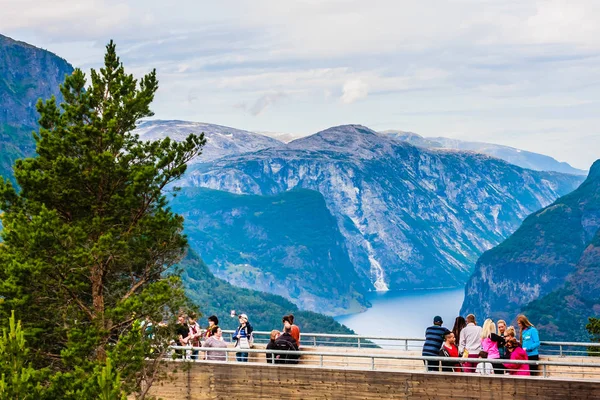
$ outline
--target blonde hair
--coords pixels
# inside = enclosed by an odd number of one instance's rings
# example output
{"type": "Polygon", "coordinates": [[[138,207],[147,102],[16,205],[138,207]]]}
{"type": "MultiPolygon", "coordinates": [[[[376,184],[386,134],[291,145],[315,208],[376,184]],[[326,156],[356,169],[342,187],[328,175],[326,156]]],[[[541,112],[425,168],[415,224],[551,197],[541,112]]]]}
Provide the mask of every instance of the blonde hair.
{"type": "Polygon", "coordinates": [[[516,331],[514,327],[515,326],[508,326],[505,331],[505,337],[508,336],[512,336],[510,337],[516,338],[516,331]]]}
{"type": "Polygon", "coordinates": [[[496,332],[496,326],[493,321],[493,320],[489,318],[485,320],[485,321],[482,328],[481,337],[482,339],[490,337],[491,334],[496,332]]]}
{"type": "Polygon", "coordinates": [[[281,333],[277,330],[272,330],[270,334],[270,340],[274,340],[273,341],[277,339],[280,334],[281,333]]]}

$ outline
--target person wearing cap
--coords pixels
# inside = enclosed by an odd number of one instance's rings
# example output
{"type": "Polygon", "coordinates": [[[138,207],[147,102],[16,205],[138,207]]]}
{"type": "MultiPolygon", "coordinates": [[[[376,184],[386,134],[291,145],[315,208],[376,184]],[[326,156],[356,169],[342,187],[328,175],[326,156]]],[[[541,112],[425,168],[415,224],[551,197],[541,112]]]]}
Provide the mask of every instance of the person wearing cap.
{"type": "MultiPolygon", "coordinates": [[[[240,348],[240,350],[245,350],[241,345],[241,339],[244,338],[248,339],[246,343],[251,344],[252,340],[252,336],[253,328],[249,322],[246,314],[240,314],[238,318],[240,324],[236,330],[234,336],[236,343],[235,347],[240,348]]],[[[248,362],[248,352],[241,351],[236,353],[236,357],[237,361],[242,362],[248,362]]]]}
{"type": "MultiPolygon", "coordinates": [[[[449,330],[441,325],[444,323],[440,316],[435,316],[433,320],[433,325],[427,328],[425,334],[425,341],[423,346],[422,355],[425,356],[439,357],[440,350],[444,341],[444,337],[449,330]]],[[[433,361],[423,360],[429,371],[439,371],[439,361],[433,361]]]]}

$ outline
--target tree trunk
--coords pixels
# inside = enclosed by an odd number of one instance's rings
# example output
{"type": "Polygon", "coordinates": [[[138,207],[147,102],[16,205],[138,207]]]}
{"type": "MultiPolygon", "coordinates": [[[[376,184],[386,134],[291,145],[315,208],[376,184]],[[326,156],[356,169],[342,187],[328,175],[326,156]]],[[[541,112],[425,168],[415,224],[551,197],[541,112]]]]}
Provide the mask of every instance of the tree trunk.
{"type": "MultiPolygon", "coordinates": [[[[102,265],[93,265],[91,276],[92,290],[92,301],[94,318],[94,322],[101,331],[106,329],[104,315],[105,308],[103,291],[104,287],[103,282],[104,273],[102,265]]],[[[96,349],[96,358],[99,360],[104,361],[106,358],[105,344],[103,340],[96,349]]]]}

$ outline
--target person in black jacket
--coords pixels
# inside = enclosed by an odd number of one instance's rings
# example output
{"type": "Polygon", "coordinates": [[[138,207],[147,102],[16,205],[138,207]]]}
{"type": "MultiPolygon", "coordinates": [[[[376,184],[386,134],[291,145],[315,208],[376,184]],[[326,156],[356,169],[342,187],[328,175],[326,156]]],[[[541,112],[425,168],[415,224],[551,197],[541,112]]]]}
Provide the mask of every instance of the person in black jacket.
{"type": "MultiPolygon", "coordinates": [[[[270,340],[266,347],[267,350],[277,350],[276,341],[279,336],[280,336],[280,332],[276,330],[272,330],[270,336],[270,340]]],[[[280,356],[275,354],[270,353],[266,353],[267,364],[268,363],[274,363],[274,360],[280,356]]]]}
{"type": "MultiPolygon", "coordinates": [[[[298,347],[295,340],[291,335],[291,327],[288,326],[284,328],[284,332],[279,336],[275,342],[275,350],[286,351],[298,351],[298,347]]],[[[297,364],[299,356],[295,354],[282,354],[277,356],[280,358],[275,358],[274,362],[277,364],[297,364]]]]}

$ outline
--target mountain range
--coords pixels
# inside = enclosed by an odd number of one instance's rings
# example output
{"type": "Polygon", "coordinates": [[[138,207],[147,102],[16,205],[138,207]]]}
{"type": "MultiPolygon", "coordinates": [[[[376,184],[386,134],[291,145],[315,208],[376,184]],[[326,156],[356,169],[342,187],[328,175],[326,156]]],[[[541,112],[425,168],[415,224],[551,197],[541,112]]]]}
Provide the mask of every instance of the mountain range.
{"type": "Polygon", "coordinates": [[[482,317],[502,318],[512,322],[518,313],[523,312],[530,315],[533,321],[547,338],[575,341],[588,339],[584,326],[588,317],[600,315],[600,159],[593,164],[587,178],[577,189],[527,217],[517,231],[499,245],[483,254],[478,261],[473,275],[467,284],[461,314],[472,312],[482,317]]]}
{"type": "MultiPolygon", "coordinates": [[[[251,303],[249,296],[259,297],[263,307],[268,303],[277,310],[290,309],[290,304],[332,315],[361,310],[369,306],[366,296],[369,291],[462,286],[471,274],[478,257],[514,232],[526,216],[574,190],[584,180],[583,176],[521,168],[498,158],[472,151],[460,151],[439,146],[414,145],[391,133],[379,133],[360,125],[343,125],[286,143],[255,133],[217,125],[180,121],[143,121],[136,131],[144,141],[169,136],[177,140],[192,132],[205,132],[207,143],[202,155],[193,162],[183,180],[177,183],[182,189],[172,200],[172,207],[186,217],[185,229],[192,248],[198,255],[184,261],[184,279],[191,295],[225,311],[234,304],[215,300],[197,290],[211,291],[204,282],[211,282],[227,291],[236,301],[251,303]],[[223,279],[246,288],[236,288],[218,279],[223,279]],[[267,291],[284,297],[256,292],[249,289],[267,291]]],[[[0,120],[0,174],[10,178],[13,159],[34,153],[31,131],[36,128],[35,100],[39,97],[60,96],[57,85],[72,68],[67,62],[49,52],[0,36],[0,109],[4,118],[0,120]]]]}
{"type": "Polygon", "coordinates": [[[439,148],[442,149],[451,149],[463,151],[469,151],[484,154],[504,160],[510,163],[521,167],[539,171],[552,171],[578,175],[587,175],[587,171],[574,168],[566,162],[561,162],[549,156],[502,145],[480,142],[465,141],[442,137],[424,137],[415,133],[396,130],[389,130],[380,132],[402,141],[405,141],[419,147],[431,149],[439,148]]]}
{"type": "Polygon", "coordinates": [[[192,160],[189,164],[211,161],[228,155],[232,155],[256,151],[266,148],[278,148],[285,145],[276,139],[251,132],[214,124],[174,120],[165,121],[160,120],[156,121],[144,121],[139,124],[135,132],[144,140],[155,140],[169,136],[174,140],[179,141],[184,140],[189,133],[205,133],[206,143],[202,151],[202,156],[192,160]]]}
{"type": "MultiPolygon", "coordinates": [[[[444,137],[425,137],[413,132],[398,130],[385,130],[378,132],[389,136],[401,141],[404,141],[416,146],[431,149],[447,149],[463,151],[470,151],[487,155],[504,160],[512,164],[525,168],[540,171],[550,171],[587,176],[587,171],[575,168],[565,162],[561,162],[549,156],[508,146],[482,142],[466,141],[444,137]]],[[[285,143],[304,137],[303,135],[278,132],[257,131],[257,133],[276,139],[285,143]]]]}
{"type": "MultiPolygon", "coordinates": [[[[407,289],[462,286],[468,278],[479,255],[500,242],[514,231],[526,216],[574,189],[582,181],[582,177],[557,173],[526,170],[498,159],[471,152],[419,148],[358,125],[346,125],[332,128],[291,142],[284,147],[268,148],[254,152],[228,156],[192,166],[179,186],[201,187],[238,194],[272,196],[300,188],[320,192],[327,208],[336,220],[359,282],[351,282],[354,288],[372,290],[407,289]]],[[[208,266],[221,277],[238,280],[235,272],[228,276],[224,271],[234,271],[229,260],[217,260],[208,266]]],[[[285,267],[285,257],[251,265],[255,268],[269,271],[285,267]]],[[[261,260],[259,247],[250,252],[231,241],[232,252],[244,253],[246,259],[261,260]]],[[[324,288],[315,298],[305,300],[324,310],[331,304],[319,302],[318,296],[326,296],[324,288]]],[[[196,242],[196,250],[203,256],[204,242],[196,242]]],[[[265,288],[265,283],[257,283],[256,288],[265,288]]],[[[254,240],[250,235],[241,242],[254,240]]],[[[289,299],[296,301],[292,294],[288,294],[289,299]]]]}

